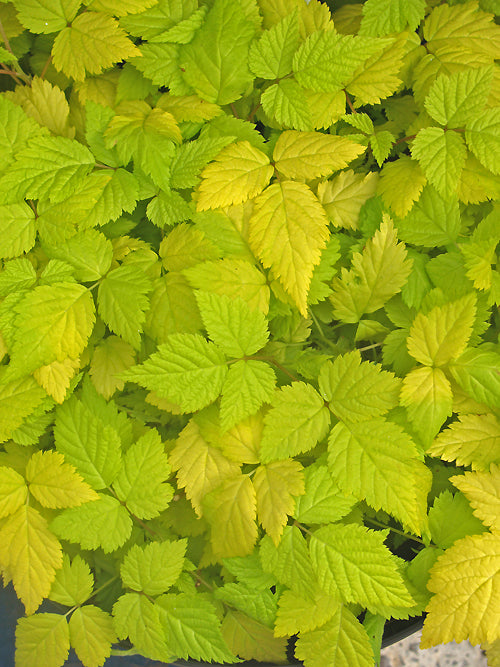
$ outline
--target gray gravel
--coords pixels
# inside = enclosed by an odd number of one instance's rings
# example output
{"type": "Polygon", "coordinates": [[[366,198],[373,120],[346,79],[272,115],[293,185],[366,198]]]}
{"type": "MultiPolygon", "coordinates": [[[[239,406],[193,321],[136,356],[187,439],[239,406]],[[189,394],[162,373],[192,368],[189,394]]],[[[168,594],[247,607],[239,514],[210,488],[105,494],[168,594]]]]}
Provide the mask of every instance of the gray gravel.
{"type": "Polygon", "coordinates": [[[384,649],[382,653],[381,667],[487,667],[487,661],[479,646],[472,646],[467,642],[462,642],[458,644],[454,642],[423,650],[419,648],[420,638],[420,632],[384,649]]]}

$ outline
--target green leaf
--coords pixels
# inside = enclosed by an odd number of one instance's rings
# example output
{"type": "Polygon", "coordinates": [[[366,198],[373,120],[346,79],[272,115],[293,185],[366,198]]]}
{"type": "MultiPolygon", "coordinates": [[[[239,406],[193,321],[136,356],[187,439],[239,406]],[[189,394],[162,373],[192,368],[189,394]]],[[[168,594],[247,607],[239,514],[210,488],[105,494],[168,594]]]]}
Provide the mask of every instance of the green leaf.
{"type": "Polygon", "coordinates": [[[403,241],[420,246],[431,247],[446,245],[455,242],[460,232],[461,222],[458,202],[455,197],[444,199],[439,194],[435,188],[429,185],[424,188],[420,197],[406,217],[396,223],[398,234],[403,241]]]}
{"type": "Polygon", "coordinates": [[[478,114],[474,114],[474,117],[467,123],[465,131],[465,138],[468,146],[483,166],[496,175],[500,175],[499,161],[500,157],[500,108],[487,109],[478,114]]]}
{"type": "Polygon", "coordinates": [[[150,519],[160,514],[168,505],[173,495],[173,490],[170,484],[165,483],[171,472],[160,436],[155,429],[151,429],[130,446],[123,458],[123,467],[112,485],[118,497],[126,506],[130,512],[141,519],[150,519]]]}
{"type": "Polygon", "coordinates": [[[190,206],[177,191],[170,190],[161,190],[156,196],[152,198],[147,207],[146,213],[149,219],[157,226],[161,228],[165,228],[190,219],[192,215],[192,211],[190,206]]]}
{"type": "MultiPolygon", "coordinates": [[[[414,203],[419,197],[427,180],[418,163],[406,155],[402,155],[395,162],[386,162],[382,169],[378,183],[377,190],[381,196],[385,205],[390,207],[398,217],[404,218],[412,208],[414,203]]],[[[399,235],[402,240],[407,240],[401,230],[399,221],[397,225],[399,235]]],[[[439,196],[439,203],[448,204],[439,196]]],[[[416,232],[421,226],[416,226],[416,232]]]]}
{"type": "Polygon", "coordinates": [[[20,107],[3,95],[0,99],[0,174],[5,171],[15,155],[24,148],[31,139],[44,134],[37,122],[28,116],[20,107]]]}
{"type": "Polygon", "coordinates": [[[0,442],[4,442],[10,439],[17,428],[21,426],[28,416],[32,414],[41,403],[46,396],[45,392],[36,382],[32,377],[24,377],[20,379],[8,382],[5,381],[5,372],[0,373],[0,442]]]}
{"type": "Polygon", "coordinates": [[[133,367],[120,375],[123,380],[135,382],[148,389],[156,392],[159,396],[179,405],[184,412],[191,412],[199,410],[213,402],[221,392],[227,372],[225,355],[217,346],[197,334],[172,334],[165,343],[158,347],[158,351],[149,357],[142,365],[133,367]]]}
{"type": "Polygon", "coordinates": [[[76,609],[71,616],[69,621],[70,641],[73,648],[85,667],[92,667],[96,665],[103,665],[105,661],[111,654],[112,644],[117,641],[111,615],[97,606],[89,604],[76,609]]]}
{"type": "Polygon", "coordinates": [[[458,181],[466,159],[467,153],[465,143],[461,135],[456,132],[443,130],[437,127],[428,127],[420,130],[412,143],[412,157],[418,160],[427,179],[445,199],[457,192],[458,181]]]}
{"type": "Polygon", "coordinates": [[[195,140],[183,144],[177,148],[174,157],[170,166],[171,172],[170,183],[173,188],[188,188],[196,186],[199,182],[199,175],[204,166],[213,160],[231,141],[230,137],[202,137],[195,140]]]}
{"type": "Polygon", "coordinates": [[[55,245],[44,243],[43,246],[46,253],[49,257],[63,260],[75,268],[74,275],[76,279],[82,282],[97,281],[106,274],[111,265],[113,257],[113,249],[110,241],[101,233],[93,229],[89,229],[76,234],[69,239],[55,245]]]}
{"type": "Polygon", "coordinates": [[[478,401],[494,408],[500,407],[500,355],[494,352],[484,351],[480,349],[467,349],[461,356],[450,364],[449,368],[451,375],[467,394],[478,401]]]}
{"type": "Polygon", "coordinates": [[[352,496],[346,496],[334,482],[326,466],[308,466],[304,471],[305,493],[296,499],[294,516],[299,522],[307,524],[319,524],[336,522],[349,513],[357,500],[352,496]]]}
{"type": "Polygon", "coordinates": [[[94,585],[94,578],[87,563],[80,555],[75,555],[71,561],[68,555],[64,553],[63,558],[62,568],[57,571],[54,581],[50,590],[49,599],[53,601],[70,607],[83,604],[91,596],[94,585]]]}
{"type": "Polygon", "coordinates": [[[267,79],[279,79],[290,73],[292,66],[293,56],[299,45],[299,36],[298,13],[294,11],[263,33],[259,40],[252,43],[249,52],[249,66],[256,77],[267,79]]]}
{"type": "Polygon", "coordinates": [[[395,137],[391,132],[385,130],[376,132],[369,139],[371,150],[380,168],[389,155],[395,142],[395,137]]]}
{"type": "Polygon", "coordinates": [[[156,596],[169,590],[176,582],[184,566],[184,559],[187,543],[186,539],[174,541],[153,542],[142,547],[135,545],[128,551],[120,566],[120,572],[123,583],[134,591],[141,591],[151,596],[156,596]]]}
{"type": "Polygon", "coordinates": [[[355,350],[347,354],[338,356],[334,362],[327,362],[322,366],[319,377],[319,388],[324,399],[329,402],[329,408],[340,420],[357,422],[363,421],[375,416],[383,415],[399,404],[400,380],[388,371],[383,371],[380,365],[362,360],[359,352],[355,350]]]}
{"type": "Polygon", "coordinates": [[[40,665],[40,658],[43,654],[43,660],[46,667],[60,667],[68,658],[70,647],[70,636],[68,624],[65,615],[50,613],[40,613],[32,616],[19,618],[16,629],[16,663],[20,665],[40,665]]]}
{"type": "Polygon", "coordinates": [[[354,524],[332,524],[323,527],[313,533],[310,542],[311,558],[322,589],[329,595],[340,596],[346,604],[351,602],[361,604],[375,613],[380,605],[402,607],[410,607],[413,601],[398,570],[392,554],[384,544],[384,533],[370,530],[363,526],[354,524]],[[355,561],[351,558],[354,551],[357,555],[355,561]]]}
{"type": "Polygon", "coordinates": [[[330,423],[330,414],[322,398],[311,385],[301,382],[294,382],[290,385],[284,386],[275,392],[271,408],[266,414],[264,419],[265,423],[261,445],[260,456],[262,463],[269,463],[276,460],[283,460],[309,450],[325,437],[330,423]]]}
{"type": "Polygon", "coordinates": [[[222,105],[231,103],[240,98],[253,78],[248,69],[248,45],[254,34],[254,28],[246,19],[241,5],[230,0],[215,0],[207,15],[204,25],[197,32],[193,40],[180,48],[179,59],[183,78],[196,92],[202,99],[222,105]]]}
{"type": "Polygon", "coordinates": [[[109,272],[99,285],[98,296],[98,304],[99,314],[112,331],[131,344],[135,348],[139,350],[142,328],[146,318],[145,314],[149,306],[149,300],[147,295],[151,290],[151,281],[139,266],[129,264],[118,267],[109,272]]]}
{"type": "Polygon", "coordinates": [[[48,34],[61,31],[69,23],[74,19],[81,4],[81,0],[56,0],[55,2],[47,3],[42,0],[15,0],[14,4],[18,13],[18,18],[25,28],[35,33],[44,33],[48,34]]]}
{"type": "Polygon", "coordinates": [[[285,590],[280,596],[278,604],[275,627],[275,636],[292,636],[300,633],[304,634],[324,625],[335,613],[339,603],[337,598],[325,595],[321,590],[315,594],[314,598],[306,598],[297,594],[290,590],[285,590]]]}
{"type": "Polygon", "coordinates": [[[256,620],[238,611],[229,611],[224,618],[221,629],[225,641],[232,652],[246,660],[256,660],[264,662],[272,661],[273,664],[283,664],[286,660],[286,640],[274,637],[272,630],[256,620]]]}
{"type": "Polygon", "coordinates": [[[272,401],[276,382],[276,377],[272,368],[266,363],[262,361],[241,359],[230,366],[223,386],[220,407],[220,416],[221,430],[225,432],[248,417],[255,414],[263,403],[268,403],[272,401]]]}
{"type": "Polygon", "coordinates": [[[413,32],[416,29],[424,17],[426,8],[425,0],[369,0],[363,5],[362,18],[359,34],[377,37],[402,32],[408,25],[413,32]]]}
{"type": "Polygon", "coordinates": [[[84,549],[96,550],[101,547],[105,553],[109,553],[121,547],[130,536],[132,528],[132,521],[129,514],[116,498],[103,494],[99,494],[99,499],[84,504],[79,507],[70,508],[65,510],[55,517],[51,524],[52,531],[61,538],[73,543],[78,543],[84,549]]]}
{"type": "Polygon", "coordinates": [[[4,267],[0,274],[0,295],[4,297],[11,293],[19,293],[14,298],[20,301],[25,291],[34,286],[37,281],[37,276],[34,268],[32,264],[28,259],[23,257],[12,260],[4,263],[4,267]]]}
{"type": "Polygon", "coordinates": [[[487,530],[478,518],[474,516],[473,511],[466,497],[461,493],[452,493],[446,490],[437,497],[429,511],[429,528],[432,542],[441,549],[446,549],[450,547],[458,540],[468,535],[481,534],[487,530]]]}
{"type": "Polygon", "coordinates": [[[341,172],[333,178],[318,184],[318,198],[325,209],[329,219],[335,227],[343,227],[349,229],[357,229],[360,212],[366,201],[375,195],[378,177],[373,173],[365,174],[356,174],[350,169],[341,172]]]}
{"type": "Polygon", "coordinates": [[[0,206],[0,257],[3,259],[13,258],[23,254],[29,252],[35,243],[36,235],[35,217],[32,209],[24,202],[17,204],[13,204],[5,206],[0,206]]]}
{"type": "Polygon", "coordinates": [[[214,590],[214,594],[217,599],[229,604],[240,611],[269,628],[273,628],[277,609],[277,596],[268,589],[260,591],[243,583],[228,583],[221,587],[214,590]]]}
{"type": "Polygon", "coordinates": [[[118,379],[117,375],[131,367],[135,362],[135,353],[132,347],[126,342],[115,336],[108,336],[99,343],[94,350],[90,364],[89,374],[96,389],[104,398],[109,399],[118,390],[123,389],[124,382],[118,379]]]}
{"type": "Polygon", "coordinates": [[[23,477],[12,468],[2,466],[0,469],[0,519],[16,512],[26,501],[28,494],[28,488],[23,477]]]}
{"type": "Polygon", "coordinates": [[[273,119],[281,125],[298,130],[308,130],[312,129],[312,120],[311,111],[305,91],[294,79],[285,78],[267,88],[261,95],[261,102],[263,110],[270,119],[273,119]]]}

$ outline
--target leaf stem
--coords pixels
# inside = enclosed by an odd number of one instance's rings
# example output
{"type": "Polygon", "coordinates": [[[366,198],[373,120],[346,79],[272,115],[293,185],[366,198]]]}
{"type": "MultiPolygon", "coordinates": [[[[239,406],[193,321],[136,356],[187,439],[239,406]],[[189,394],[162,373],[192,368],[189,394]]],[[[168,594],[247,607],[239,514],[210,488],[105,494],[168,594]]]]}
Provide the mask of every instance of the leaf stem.
{"type": "Polygon", "coordinates": [[[426,546],[425,542],[419,538],[413,535],[378,521],[378,520],[371,518],[365,517],[365,521],[369,522],[376,526],[384,529],[388,529],[392,532],[404,537],[407,539],[414,541],[426,546]]]}
{"type": "Polygon", "coordinates": [[[345,95],[347,104],[351,112],[351,113],[356,114],[358,113],[354,107],[351,99],[349,95],[345,89],[344,91],[345,95]]]}
{"type": "Polygon", "coordinates": [[[382,343],[376,343],[374,344],[360,348],[357,348],[358,351],[361,352],[377,348],[382,346],[382,343]]]}
{"type": "Polygon", "coordinates": [[[293,381],[298,381],[298,378],[291,373],[287,369],[274,359],[271,357],[253,355],[247,359],[254,360],[258,360],[267,362],[275,366],[285,374],[293,381]]]}
{"type": "Polygon", "coordinates": [[[329,339],[327,337],[324,333],[322,328],[318,320],[310,308],[309,313],[312,319],[322,341],[328,345],[331,349],[338,353],[337,346],[329,339]]]}
{"type": "Polygon", "coordinates": [[[45,63],[41,73],[40,76],[41,79],[44,79],[45,75],[47,72],[49,66],[52,61],[52,54],[49,54],[49,56],[46,62],[45,63]]]}

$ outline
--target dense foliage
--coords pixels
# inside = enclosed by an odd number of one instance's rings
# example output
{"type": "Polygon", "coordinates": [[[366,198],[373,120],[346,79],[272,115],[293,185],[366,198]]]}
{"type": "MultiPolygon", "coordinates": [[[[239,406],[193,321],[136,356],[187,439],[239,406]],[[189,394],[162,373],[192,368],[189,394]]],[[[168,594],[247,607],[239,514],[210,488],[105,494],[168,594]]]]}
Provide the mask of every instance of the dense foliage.
{"type": "Polygon", "coordinates": [[[110,654],[139,654],[166,662],[181,658],[232,663],[240,658],[285,663],[288,639],[295,636],[294,655],[308,667],[373,667],[387,618],[404,619],[427,611],[422,646],[466,639],[487,646],[491,665],[500,665],[500,273],[496,265],[500,228],[500,101],[498,0],[370,0],[356,4],[285,0],[0,0],[0,567],[5,585],[11,580],[27,611],[16,630],[16,667],[61,667],[72,646],[86,667],[100,667],[110,654]]]}

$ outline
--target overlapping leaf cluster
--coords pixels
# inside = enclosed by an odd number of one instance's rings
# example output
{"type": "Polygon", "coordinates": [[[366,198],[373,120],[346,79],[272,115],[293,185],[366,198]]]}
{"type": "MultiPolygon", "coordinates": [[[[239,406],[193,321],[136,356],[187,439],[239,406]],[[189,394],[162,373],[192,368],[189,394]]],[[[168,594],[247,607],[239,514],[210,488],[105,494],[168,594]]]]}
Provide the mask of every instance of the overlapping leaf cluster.
{"type": "Polygon", "coordinates": [[[500,277],[497,256],[500,233],[500,99],[498,6],[496,0],[369,0],[330,8],[316,0],[13,0],[0,2],[0,476],[0,569],[5,584],[12,582],[27,611],[16,630],[16,666],[61,667],[73,647],[85,667],[100,667],[111,654],[138,654],[167,663],[179,658],[232,663],[247,659],[286,663],[288,639],[296,636],[294,655],[308,667],[371,667],[377,661],[385,622],[427,613],[422,646],[467,638],[486,647],[493,665],[498,658],[500,542],[500,277]]]}

